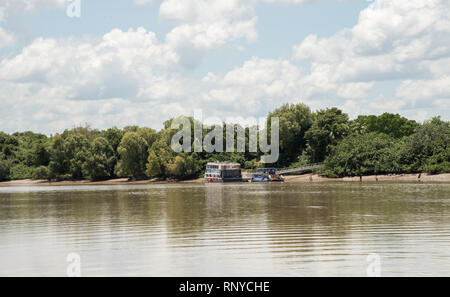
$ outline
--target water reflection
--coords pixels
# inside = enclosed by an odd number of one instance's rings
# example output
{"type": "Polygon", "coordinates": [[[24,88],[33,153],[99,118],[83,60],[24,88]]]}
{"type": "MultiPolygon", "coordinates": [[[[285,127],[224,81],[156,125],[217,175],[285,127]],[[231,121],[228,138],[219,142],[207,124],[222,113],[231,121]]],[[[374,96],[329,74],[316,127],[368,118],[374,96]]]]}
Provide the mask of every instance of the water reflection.
{"type": "Polygon", "coordinates": [[[326,183],[321,184],[262,184],[162,185],[119,187],[9,188],[0,190],[0,275],[65,275],[67,264],[65,260],[68,253],[77,252],[82,256],[82,275],[211,276],[238,276],[259,275],[282,276],[345,275],[365,276],[367,266],[366,257],[370,252],[382,255],[382,275],[450,275],[450,205],[449,200],[450,184],[326,183]]]}

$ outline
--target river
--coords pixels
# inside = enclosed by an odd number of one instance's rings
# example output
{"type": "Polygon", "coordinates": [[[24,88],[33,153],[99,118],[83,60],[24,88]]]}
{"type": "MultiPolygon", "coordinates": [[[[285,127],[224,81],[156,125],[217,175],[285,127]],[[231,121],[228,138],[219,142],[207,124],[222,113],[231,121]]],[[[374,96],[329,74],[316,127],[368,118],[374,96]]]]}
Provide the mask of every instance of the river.
{"type": "Polygon", "coordinates": [[[450,183],[355,183],[331,182],[327,183],[277,184],[170,184],[166,185],[43,187],[0,187],[0,276],[66,276],[69,265],[68,255],[78,255],[81,276],[334,276],[367,276],[369,271],[378,271],[383,276],[450,276],[450,183]]]}

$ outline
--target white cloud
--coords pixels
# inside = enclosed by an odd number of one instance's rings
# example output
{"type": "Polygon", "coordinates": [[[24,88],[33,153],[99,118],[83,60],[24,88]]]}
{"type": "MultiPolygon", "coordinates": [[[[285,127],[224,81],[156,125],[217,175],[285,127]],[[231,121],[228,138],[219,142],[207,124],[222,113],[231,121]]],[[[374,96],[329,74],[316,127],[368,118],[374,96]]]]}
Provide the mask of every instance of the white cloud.
{"type": "Polygon", "coordinates": [[[299,82],[301,79],[300,69],[291,64],[289,61],[284,60],[262,59],[254,57],[250,60],[245,62],[242,67],[234,69],[222,76],[216,76],[208,75],[202,80],[208,83],[208,87],[201,97],[205,105],[218,106],[220,110],[226,110],[240,113],[244,111],[249,114],[256,115],[261,113],[261,111],[266,111],[268,106],[276,105],[277,102],[292,101],[299,90],[299,82]]]}
{"type": "Polygon", "coordinates": [[[3,130],[12,131],[33,129],[37,131],[52,132],[88,122],[97,127],[104,128],[115,125],[143,124],[159,128],[161,123],[169,117],[183,114],[182,109],[183,105],[180,101],[191,86],[172,69],[178,65],[178,56],[167,44],[159,43],[154,33],[139,27],[135,30],[122,31],[117,29],[105,34],[96,44],[73,39],[63,39],[39,38],[23,49],[21,53],[9,59],[3,59],[0,63],[0,86],[3,91],[0,96],[3,107],[0,111],[0,125],[3,130]]]}
{"type": "Polygon", "coordinates": [[[377,0],[366,9],[361,12],[357,24],[352,28],[342,30],[329,38],[319,38],[315,35],[311,35],[293,49],[293,58],[297,60],[308,60],[311,64],[310,81],[314,82],[321,81],[323,86],[339,85],[336,96],[355,99],[363,96],[373,86],[375,81],[405,80],[396,92],[396,97],[390,100],[402,101],[396,106],[411,107],[411,98],[420,97],[424,100],[433,100],[439,98],[441,92],[434,89],[442,90],[442,78],[450,74],[449,60],[450,56],[450,8],[447,0],[437,0],[423,1],[419,0],[399,1],[377,0]]]}
{"type": "Polygon", "coordinates": [[[244,38],[249,42],[253,41],[258,37],[254,28],[256,23],[256,17],[249,20],[241,21],[233,23],[219,20],[211,23],[205,22],[206,23],[185,24],[178,26],[166,35],[166,42],[177,52],[181,59],[182,64],[189,67],[195,67],[200,63],[204,55],[216,49],[224,46],[231,41],[244,38]]]}
{"type": "MultiPolygon", "coordinates": [[[[450,78],[450,74],[445,76],[433,79],[427,80],[409,80],[403,81],[396,91],[397,96],[403,98],[411,100],[416,103],[418,101],[422,101],[430,104],[434,104],[427,99],[432,98],[437,100],[441,99],[450,100],[450,78]]],[[[450,107],[450,101],[446,102],[450,107]]]]}
{"type": "MultiPolygon", "coordinates": [[[[125,31],[115,29],[94,42],[75,39],[38,38],[19,53],[0,62],[0,97],[3,107],[0,111],[0,126],[6,131],[27,130],[53,132],[88,122],[99,128],[135,124],[159,127],[163,121],[173,116],[190,113],[195,108],[202,108],[206,114],[223,118],[229,116],[259,116],[285,102],[303,102],[315,109],[331,106],[342,107],[353,116],[359,113],[398,112],[421,120],[442,111],[449,115],[450,77],[449,11],[444,0],[418,1],[378,1],[362,12],[356,25],[327,38],[310,35],[294,48],[293,59],[253,57],[225,73],[209,73],[200,79],[189,79],[180,75],[186,71],[180,65],[195,66],[205,54],[239,39],[245,39],[251,42],[257,38],[255,9],[257,1],[222,1],[164,0],[160,9],[161,17],[176,24],[161,42],[155,34],[142,28],[125,31]],[[383,90],[375,92],[377,85],[390,80],[400,81],[393,95],[383,95],[383,90]],[[299,67],[296,60],[307,60],[307,68],[299,67]]],[[[276,2],[293,3],[305,2],[285,0],[276,2]]],[[[0,47],[4,39],[0,29],[0,47]]],[[[146,4],[141,0],[136,4],[146,4]]]]}
{"type": "Polygon", "coordinates": [[[176,74],[177,55],[173,53],[168,53],[166,45],[158,43],[153,33],[140,29],[126,32],[115,30],[105,35],[97,44],[68,41],[64,42],[52,39],[38,39],[16,56],[0,63],[0,84],[5,91],[0,97],[4,108],[0,112],[0,126],[11,131],[27,129],[34,129],[46,132],[58,130],[87,122],[97,127],[104,128],[114,125],[144,124],[158,128],[164,120],[176,115],[190,114],[194,108],[202,108],[208,114],[223,117],[232,115],[257,116],[264,113],[281,102],[296,100],[295,96],[299,91],[298,83],[301,79],[300,69],[286,60],[277,60],[254,58],[246,62],[242,66],[222,75],[210,74],[198,81],[185,79],[176,74]]]}
{"type": "MultiPolygon", "coordinates": [[[[167,75],[167,70],[178,62],[178,57],[168,46],[159,43],[154,33],[139,27],[136,31],[132,30],[124,32],[116,29],[105,35],[98,44],[86,43],[68,40],[45,39],[39,38],[23,49],[22,53],[11,59],[4,59],[0,64],[0,79],[20,83],[32,83],[35,87],[44,86],[64,88],[67,98],[92,99],[97,99],[117,97],[136,98],[140,91],[151,87],[167,75]]],[[[155,93],[158,98],[170,93],[171,88],[169,86],[167,92],[162,91],[155,93]]]]}
{"type": "Polygon", "coordinates": [[[368,8],[362,11],[357,25],[350,29],[345,29],[330,37],[320,39],[313,35],[308,36],[300,45],[295,47],[293,56],[297,59],[307,59],[315,63],[329,64],[339,75],[338,80],[377,80],[382,79],[386,76],[398,76],[425,75],[422,69],[418,71],[417,63],[427,60],[436,60],[450,55],[450,43],[448,39],[450,32],[450,12],[447,0],[420,1],[422,0],[400,1],[377,0],[368,8]]]}
{"type": "Polygon", "coordinates": [[[213,50],[224,46],[229,43],[239,39],[244,38],[249,42],[253,42],[257,37],[256,28],[257,18],[253,9],[257,2],[253,0],[242,1],[238,0],[164,0],[161,5],[159,13],[161,18],[167,20],[175,22],[178,24],[166,37],[167,42],[175,49],[180,56],[182,63],[186,66],[192,67],[199,64],[203,56],[213,50]]]}
{"type": "Polygon", "coordinates": [[[257,37],[256,27],[258,19],[255,13],[255,9],[258,3],[263,2],[280,2],[294,4],[304,3],[311,1],[297,0],[229,0],[225,1],[221,0],[165,0],[161,3],[159,14],[162,19],[168,20],[179,24],[172,31],[167,34],[166,40],[177,52],[181,58],[181,62],[187,66],[191,67],[197,65],[205,54],[215,49],[222,47],[231,42],[244,38],[250,43],[255,41],[257,37]]]}

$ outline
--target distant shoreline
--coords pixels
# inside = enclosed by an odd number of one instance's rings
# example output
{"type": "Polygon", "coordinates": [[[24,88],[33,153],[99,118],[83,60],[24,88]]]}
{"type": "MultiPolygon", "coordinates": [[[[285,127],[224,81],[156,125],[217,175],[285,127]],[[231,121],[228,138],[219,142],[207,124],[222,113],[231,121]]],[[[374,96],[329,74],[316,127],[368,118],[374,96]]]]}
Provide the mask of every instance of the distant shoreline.
{"type": "MultiPolygon", "coordinates": [[[[180,181],[166,181],[158,179],[131,181],[126,178],[120,178],[114,179],[94,182],[86,180],[80,181],[54,181],[50,182],[46,180],[19,180],[0,182],[0,187],[40,186],[75,186],[98,185],[134,185],[157,184],[198,184],[205,183],[205,179],[201,178],[192,180],[180,181]]],[[[422,174],[419,180],[419,174],[382,175],[363,176],[362,181],[367,182],[431,182],[450,183],[450,173],[434,175],[422,174]]],[[[329,178],[317,175],[308,174],[304,175],[299,175],[285,176],[285,183],[304,183],[337,182],[360,182],[360,177],[329,178]]]]}

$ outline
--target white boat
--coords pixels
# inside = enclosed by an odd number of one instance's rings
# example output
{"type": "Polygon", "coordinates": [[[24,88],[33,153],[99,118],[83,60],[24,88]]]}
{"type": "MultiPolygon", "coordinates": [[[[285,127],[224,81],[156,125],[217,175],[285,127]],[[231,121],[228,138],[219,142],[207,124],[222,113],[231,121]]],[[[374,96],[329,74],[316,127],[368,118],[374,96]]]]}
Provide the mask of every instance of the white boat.
{"type": "Polygon", "coordinates": [[[243,180],[242,178],[241,165],[237,163],[225,162],[215,162],[213,163],[208,163],[206,167],[205,177],[206,181],[211,183],[220,182],[242,182],[243,180]]]}

